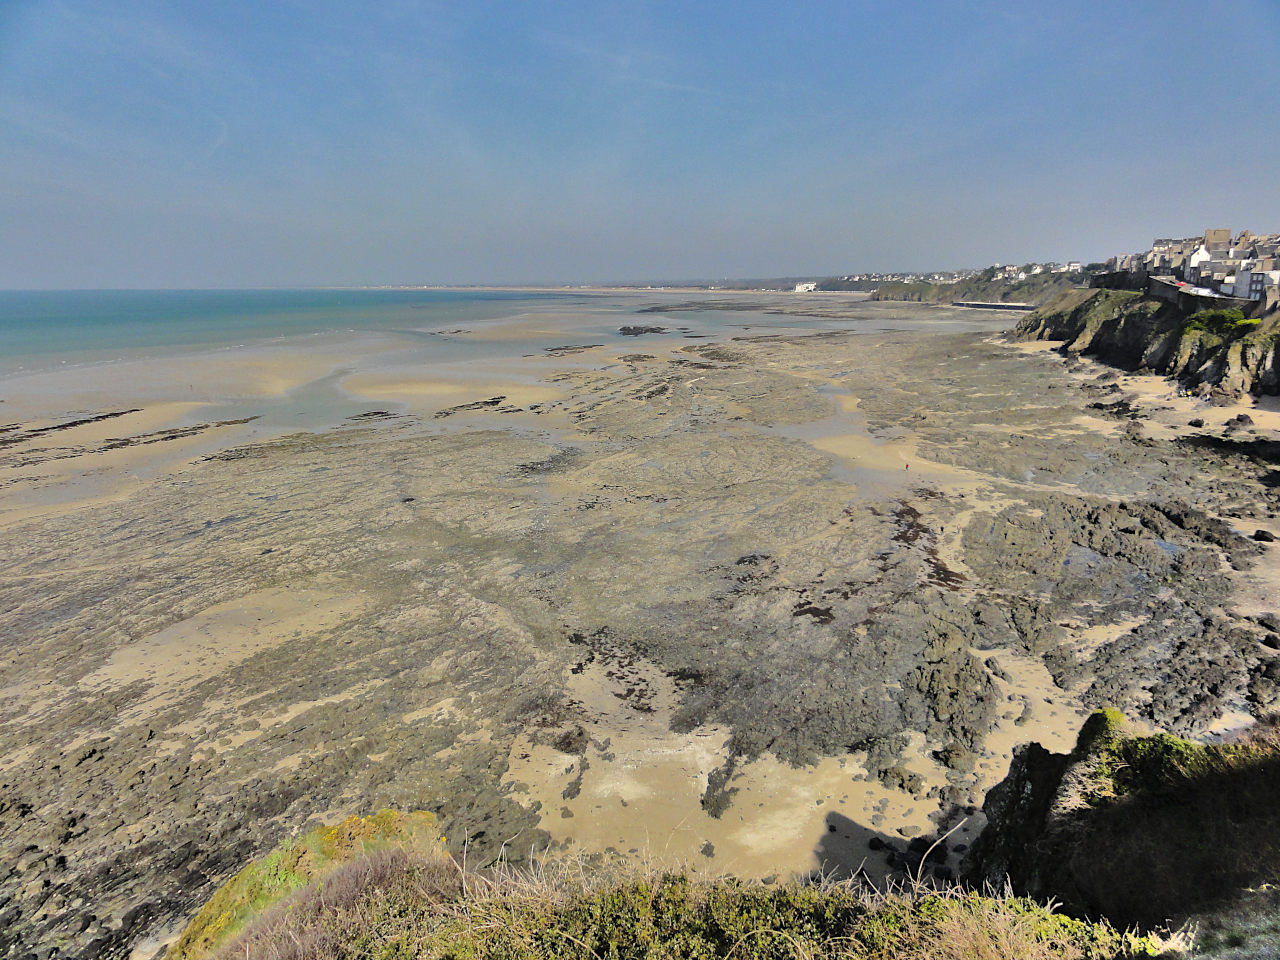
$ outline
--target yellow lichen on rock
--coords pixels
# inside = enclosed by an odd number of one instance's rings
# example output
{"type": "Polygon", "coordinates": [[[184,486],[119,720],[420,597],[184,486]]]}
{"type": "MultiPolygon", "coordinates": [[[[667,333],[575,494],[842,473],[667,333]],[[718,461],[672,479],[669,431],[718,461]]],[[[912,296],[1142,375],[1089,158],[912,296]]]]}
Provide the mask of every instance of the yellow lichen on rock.
{"type": "Polygon", "coordinates": [[[319,827],[287,843],[247,866],[221,887],[196,915],[166,954],[166,960],[200,960],[241,930],[249,920],[297,890],[323,877],[336,867],[373,852],[391,848],[403,848],[426,852],[442,852],[445,838],[440,835],[438,820],[431,812],[383,810],[367,817],[351,816],[335,825],[319,827]]]}

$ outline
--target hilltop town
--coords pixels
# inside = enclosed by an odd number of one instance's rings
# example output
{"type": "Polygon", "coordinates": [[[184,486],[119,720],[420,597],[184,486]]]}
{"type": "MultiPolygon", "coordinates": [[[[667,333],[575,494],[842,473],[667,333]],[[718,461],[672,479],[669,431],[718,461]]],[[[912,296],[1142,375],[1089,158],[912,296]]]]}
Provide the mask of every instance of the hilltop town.
{"type": "Polygon", "coordinates": [[[1201,236],[1179,239],[1157,238],[1146,253],[1120,255],[1106,262],[1109,273],[1095,278],[1093,285],[1119,289],[1143,289],[1150,294],[1167,300],[1189,295],[1202,301],[1227,300],[1243,302],[1220,304],[1225,307],[1237,306],[1256,316],[1280,308],[1280,234],[1255,235],[1246,230],[1233,237],[1230,229],[1209,229],[1201,236]]]}
{"type": "MultiPolygon", "coordinates": [[[[1025,263],[1020,265],[997,263],[981,270],[894,272],[865,272],[795,283],[794,292],[874,291],[887,284],[929,284],[937,286],[946,286],[972,280],[1018,282],[1042,275],[1061,275],[1086,271],[1086,267],[1076,260],[1064,264],[1050,261],[1025,263]]],[[[1092,265],[1100,270],[1103,264],[1092,265]]]]}

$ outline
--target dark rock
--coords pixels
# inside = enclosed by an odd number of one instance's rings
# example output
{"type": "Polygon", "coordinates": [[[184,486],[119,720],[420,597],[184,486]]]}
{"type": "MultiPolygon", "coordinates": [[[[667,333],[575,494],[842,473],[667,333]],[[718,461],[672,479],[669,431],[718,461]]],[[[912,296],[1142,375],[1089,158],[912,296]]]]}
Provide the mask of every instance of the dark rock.
{"type": "Polygon", "coordinates": [[[934,752],[935,759],[950,769],[960,772],[967,772],[973,770],[977,757],[975,753],[956,741],[953,741],[941,749],[934,752]]]}
{"type": "Polygon", "coordinates": [[[563,753],[574,755],[582,754],[590,738],[583,726],[578,725],[569,730],[563,732],[552,741],[552,746],[563,753]]]}
{"type": "Polygon", "coordinates": [[[896,765],[880,772],[880,780],[891,789],[896,789],[911,793],[915,793],[922,789],[924,783],[923,779],[919,774],[909,771],[904,767],[896,765]]]}
{"type": "Polygon", "coordinates": [[[1188,426],[1195,428],[1203,428],[1205,425],[1205,421],[1201,418],[1194,418],[1188,422],[1188,426]]]}
{"type": "Polygon", "coordinates": [[[1275,535],[1264,529],[1257,529],[1252,536],[1252,539],[1259,542],[1275,542],[1277,538],[1275,535]]]}
{"type": "Polygon", "coordinates": [[[1053,861],[1046,860],[1051,810],[1064,774],[1070,763],[1068,756],[1053,754],[1035,742],[1016,747],[1007,777],[990,790],[982,807],[988,824],[966,855],[964,870],[966,879],[980,886],[1002,887],[1010,878],[1022,889],[1037,890],[1042,888],[1042,873],[1053,868],[1053,861]]]}

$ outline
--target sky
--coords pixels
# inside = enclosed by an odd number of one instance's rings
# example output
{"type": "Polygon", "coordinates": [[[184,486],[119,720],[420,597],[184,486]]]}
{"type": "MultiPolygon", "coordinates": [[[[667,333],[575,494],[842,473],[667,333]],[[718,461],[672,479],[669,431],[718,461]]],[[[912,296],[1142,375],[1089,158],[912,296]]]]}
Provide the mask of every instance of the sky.
{"type": "Polygon", "coordinates": [[[646,2],[222,0],[0,0],[0,288],[175,288],[464,283],[564,283],[830,275],[872,270],[948,269],[1037,260],[1093,260],[1148,247],[1153,236],[1192,235],[1212,226],[1280,233],[1280,2],[1269,0],[1086,2],[646,2]]]}

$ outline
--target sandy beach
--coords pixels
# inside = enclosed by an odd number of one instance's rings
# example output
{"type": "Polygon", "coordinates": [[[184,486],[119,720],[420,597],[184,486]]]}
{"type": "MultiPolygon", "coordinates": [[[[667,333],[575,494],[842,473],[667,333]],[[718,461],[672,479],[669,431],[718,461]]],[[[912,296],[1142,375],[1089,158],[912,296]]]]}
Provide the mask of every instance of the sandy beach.
{"type": "MultiPolygon", "coordinates": [[[[679,323],[703,308],[682,300],[673,319],[640,315],[665,331],[602,345],[558,342],[546,316],[517,317],[476,335],[533,347],[522,355],[432,367],[411,364],[394,336],[178,358],[163,367],[97,367],[67,382],[54,372],[6,382],[0,452],[0,524],[9,554],[0,588],[17,644],[0,672],[0,798],[19,814],[3,826],[5,849],[34,848],[6,887],[34,927],[94,908],[83,934],[157,943],[243,861],[305,826],[386,806],[437,812],[451,846],[479,859],[565,853],[633,857],[744,876],[899,875],[915,844],[948,831],[952,865],[982,826],[980,803],[1021,742],[1067,750],[1089,709],[1117,704],[1150,726],[1201,735],[1232,728],[1280,695],[1260,678],[1280,569],[1254,530],[1276,530],[1276,494],[1256,460],[1222,440],[1274,438],[1280,414],[1266,405],[1209,406],[1151,378],[1128,376],[992,336],[1007,319],[918,306],[891,309],[830,299],[851,326],[689,337],[679,323]],[[1184,507],[1192,484],[1206,515],[1184,507]]],[[[593,323],[641,322],[614,312],[593,323]]],[[[794,305],[757,297],[765,311],[794,305]]]]}

